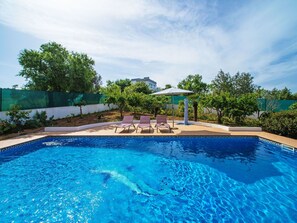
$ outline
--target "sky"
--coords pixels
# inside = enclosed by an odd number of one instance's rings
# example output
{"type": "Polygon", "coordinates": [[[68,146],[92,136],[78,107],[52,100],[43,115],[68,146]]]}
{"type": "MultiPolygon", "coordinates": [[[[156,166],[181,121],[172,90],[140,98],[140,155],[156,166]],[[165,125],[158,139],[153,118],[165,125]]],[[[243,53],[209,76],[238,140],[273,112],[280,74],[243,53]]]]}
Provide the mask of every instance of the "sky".
{"type": "Polygon", "coordinates": [[[49,0],[45,1],[35,0],[0,0],[0,88],[11,87],[16,84],[22,86],[26,83],[25,79],[16,75],[20,72],[21,67],[18,62],[18,55],[24,49],[33,49],[38,50],[41,44],[53,41],[61,44],[69,50],[87,54],[95,60],[95,69],[102,77],[104,83],[108,80],[149,77],[156,82],[159,87],[164,87],[166,83],[175,86],[189,74],[201,74],[204,82],[210,83],[217,74],[220,69],[233,75],[237,72],[250,72],[254,78],[254,83],[267,89],[287,87],[297,93],[297,0],[291,0],[204,0],[183,1],[175,0],[49,0]]]}

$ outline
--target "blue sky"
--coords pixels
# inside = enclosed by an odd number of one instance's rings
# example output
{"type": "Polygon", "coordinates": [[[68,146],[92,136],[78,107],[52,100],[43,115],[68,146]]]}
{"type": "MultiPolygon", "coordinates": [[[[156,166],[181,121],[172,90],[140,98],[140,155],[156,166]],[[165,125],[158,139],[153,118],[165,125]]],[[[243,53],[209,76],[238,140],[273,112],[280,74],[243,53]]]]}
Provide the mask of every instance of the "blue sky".
{"type": "Polygon", "coordinates": [[[189,74],[201,73],[204,82],[210,83],[220,69],[233,75],[238,71],[252,73],[256,84],[268,89],[287,87],[297,93],[297,1],[293,0],[259,1],[233,0],[204,1],[142,0],[83,0],[50,0],[44,1],[32,0],[20,1],[0,0],[0,87],[10,87],[15,84],[21,86],[26,82],[23,78],[16,76],[21,69],[17,60],[19,52],[23,49],[38,49],[41,44],[51,41],[59,42],[69,50],[87,53],[95,60],[97,72],[103,77],[103,81],[147,76],[156,81],[161,88],[167,83],[175,85],[189,74]]]}

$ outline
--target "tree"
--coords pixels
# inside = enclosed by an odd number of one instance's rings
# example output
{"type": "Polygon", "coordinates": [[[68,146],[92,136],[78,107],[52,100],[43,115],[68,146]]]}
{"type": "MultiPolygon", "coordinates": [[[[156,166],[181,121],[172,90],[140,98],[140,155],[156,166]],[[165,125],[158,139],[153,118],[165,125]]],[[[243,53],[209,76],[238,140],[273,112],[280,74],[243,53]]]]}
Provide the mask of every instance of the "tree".
{"type": "Polygon", "coordinates": [[[93,66],[94,66],[95,62],[85,54],[70,52],[60,44],[53,42],[42,44],[39,51],[26,49],[21,52],[18,59],[22,69],[18,75],[27,79],[28,81],[25,88],[33,90],[55,91],[68,92],[77,92],[88,93],[97,91],[101,81],[101,76],[97,74],[93,66]]]}
{"type": "Polygon", "coordinates": [[[115,84],[119,86],[121,90],[122,93],[125,89],[125,88],[130,86],[131,84],[131,80],[127,79],[118,79],[120,80],[112,81],[108,80],[107,82],[107,86],[109,86],[115,84]]]}
{"type": "Polygon", "coordinates": [[[234,119],[235,123],[239,124],[243,122],[246,117],[246,116],[251,115],[256,111],[258,110],[257,94],[250,94],[244,94],[238,97],[229,97],[229,101],[228,105],[225,109],[226,115],[234,119]]]}
{"type": "Polygon", "coordinates": [[[280,90],[276,88],[274,88],[271,90],[263,90],[261,97],[265,98],[265,99],[282,100],[297,100],[297,93],[296,95],[292,94],[292,92],[286,86],[285,88],[280,90]]]}
{"type": "Polygon", "coordinates": [[[229,73],[224,73],[221,69],[215,78],[212,82],[211,87],[213,92],[219,94],[223,92],[228,92],[232,94],[234,93],[233,79],[229,73]]]}
{"type": "Polygon", "coordinates": [[[225,114],[226,110],[229,108],[230,98],[230,94],[225,92],[222,92],[218,94],[210,94],[203,97],[203,102],[206,108],[207,107],[215,110],[217,114],[217,120],[220,125],[222,122],[222,118],[225,114]]]}
{"type": "Polygon", "coordinates": [[[238,97],[234,96],[231,96],[230,93],[223,92],[219,94],[210,94],[204,97],[203,100],[205,106],[213,109],[217,112],[218,122],[220,125],[222,122],[222,117],[224,116],[228,116],[232,118],[233,118],[236,123],[241,123],[247,115],[250,115],[257,111],[258,107],[257,98],[256,94],[244,94],[238,97]]]}
{"type": "Polygon", "coordinates": [[[212,82],[212,89],[214,93],[228,92],[232,95],[240,96],[240,95],[252,93],[258,88],[253,84],[253,78],[251,74],[249,73],[242,72],[242,73],[237,72],[234,76],[232,76],[228,73],[224,73],[221,69],[215,78],[212,82]]]}
{"type": "Polygon", "coordinates": [[[105,103],[109,105],[112,104],[117,105],[119,109],[121,118],[123,118],[123,112],[125,108],[127,105],[126,96],[125,92],[122,92],[120,86],[119,86],[115,84],[112,84],[102,89],[102,91],[105,95],[106,96],[105,101],[105,103]]]}
{"type": "Polygon", "coordinates": [[[202,76],[198,74],[194,74],[196,75],[188,75],[185,79],[178,83],[178,88],[189,90],[194,92],[195,93],[199,94],[203,93],[207,91],[207,84],[203,82],[202,81],[202,76]]]}
{"type": "Polygon", "coordinates": [[[81,119],[83,115],[82,108],[82,107],[86,105],[86,101],[85,100],[81,100],[79,101],[74,103],[74,106],[78,106],[80,109],[80,117],[81,119]]]}
{"type": "Polygon", "coordinates": [[[239,73],[239,72],[232,78],[233,80],[233,84],[235,89],[234,90],[234,94],[238,96],[240,95],[252,93],[256,90],[256,86],[253,83],[253,78],[251,74],[249,73],[239,73]]]}
{"type": "Polygon", "coordinates": [[[154,114],[154,117],[156,117],[158,113],[159,113],[162,108],[166,107],[166,105],[168,102],[168,97],[166,96],[159,96],[147,95],[143,95],[142,98],[141,104],[141,108],[145,111],[147,111],[154,114]]]}
{"type": "Polygon", "coordinates": [[[124,90],[127,90],[131,92],[141,93],[146,94],[151,94],[152,92],[146,83],[142,82],[137,82],[133,84],[132,84],[124,90]]]}
{"type": "Polygon", "coordinates": [[[163,90],[167,89],[172,88],[172,85],[170,84],[166,84],[164,89],[163,90]]]}
{"type": "Polygon", "coordinates": [[[197,121],[198,111],[198,100],[197,102],[198,95],[203,94],[207,92],[207,84],[203,82],[202,81],[202,76],[198,74],[194,74],[196,75],[188,75],[185,79],[180,82],[179,81],[178,87],[184,89],[192,91],[195,93],[194,95],[190,96],[192,103],[193,101],[194,120],[195,121],[197,121]]]}

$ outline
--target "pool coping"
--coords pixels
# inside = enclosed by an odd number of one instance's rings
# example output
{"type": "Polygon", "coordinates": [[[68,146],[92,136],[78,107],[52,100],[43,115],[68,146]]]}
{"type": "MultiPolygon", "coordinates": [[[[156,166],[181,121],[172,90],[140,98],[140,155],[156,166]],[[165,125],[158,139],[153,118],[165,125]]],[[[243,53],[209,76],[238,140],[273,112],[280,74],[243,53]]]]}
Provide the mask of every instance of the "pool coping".
{"type": "Polygon", "coordinates": [[[256,135],[204,135],[181,135],[183,136],[175,135],[45,135],[45,136],[27,141],[18,143],[16,144],[1,148],[0,149],[0,153],[7,150],[21,145],[48,138],[73,138],[77,137],[90,138],[102,138],[106,137],[119,138],[156,138],[163,137],[172,138],[176,138],[185,137],[183,138],[191,137],[200,138],[205,137],[209,138],[216,137],[225,138],[234,137],[238,138],[240,137],[257,138],[261,140],[276,144],[282,148],[284,148],[288,150],[292,150],[293,152],[297,152],[297,148],[269,139],[256,135]]]}

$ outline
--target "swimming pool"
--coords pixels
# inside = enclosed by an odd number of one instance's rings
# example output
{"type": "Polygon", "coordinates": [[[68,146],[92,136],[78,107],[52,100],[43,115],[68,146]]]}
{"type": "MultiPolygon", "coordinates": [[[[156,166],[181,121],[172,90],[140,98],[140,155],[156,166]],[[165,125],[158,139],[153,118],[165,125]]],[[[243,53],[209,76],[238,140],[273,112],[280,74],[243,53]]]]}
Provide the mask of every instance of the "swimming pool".
{"type": "Polygon", "coordinates": [[[297,154],[276,144],[254,137],[174,137],[49,137],[12,147],[0,153],[0,210],[1,222],[102,222],[224,222],[297,222],[297,154]]]}

